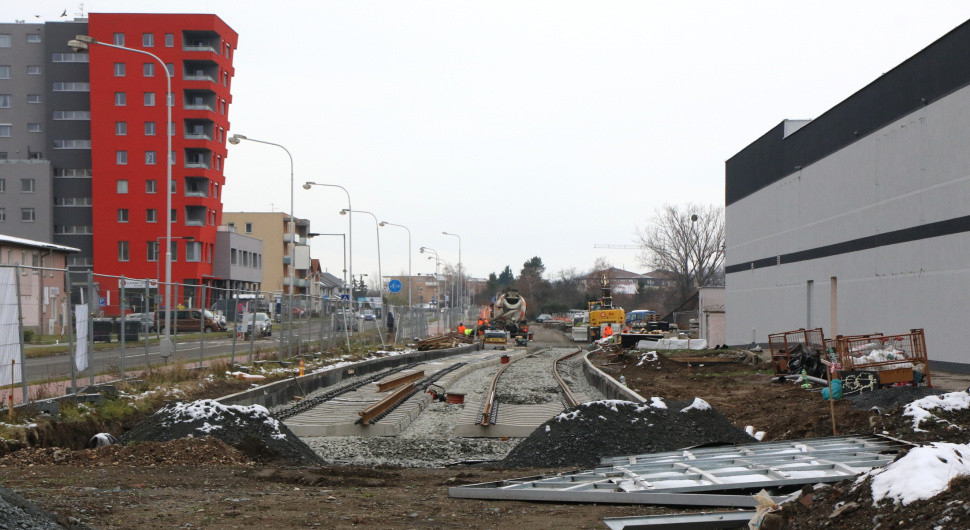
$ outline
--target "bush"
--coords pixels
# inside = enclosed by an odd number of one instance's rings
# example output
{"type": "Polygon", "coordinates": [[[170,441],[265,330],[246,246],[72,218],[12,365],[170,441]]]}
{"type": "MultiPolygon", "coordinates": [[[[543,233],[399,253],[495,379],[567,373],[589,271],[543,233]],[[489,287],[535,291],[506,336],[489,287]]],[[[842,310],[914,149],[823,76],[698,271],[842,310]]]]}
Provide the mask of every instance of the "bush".
{"type": "Polygon", "coordinates": [[[33,336],[34,338],[35,332],[32,330],[27,329],[23,330],[23,342],[28,343],[32,342],[33,336]]]}

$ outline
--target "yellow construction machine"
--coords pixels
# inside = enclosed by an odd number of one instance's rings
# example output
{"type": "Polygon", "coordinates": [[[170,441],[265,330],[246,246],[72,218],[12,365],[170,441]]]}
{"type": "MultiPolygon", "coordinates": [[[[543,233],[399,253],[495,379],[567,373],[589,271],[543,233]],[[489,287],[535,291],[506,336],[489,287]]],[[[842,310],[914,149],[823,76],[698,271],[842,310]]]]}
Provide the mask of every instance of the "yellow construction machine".
{"type": "Polygon", "coordinates": [[[617,324],[622,328],[625,322],[625,313],[623,308],[614,308],[608,277],[604,275],[601,281],[601,299],[588,302],[589,320],[589,337],[592,342],[601,338],[601,326],[604,324],[617,324]]]}

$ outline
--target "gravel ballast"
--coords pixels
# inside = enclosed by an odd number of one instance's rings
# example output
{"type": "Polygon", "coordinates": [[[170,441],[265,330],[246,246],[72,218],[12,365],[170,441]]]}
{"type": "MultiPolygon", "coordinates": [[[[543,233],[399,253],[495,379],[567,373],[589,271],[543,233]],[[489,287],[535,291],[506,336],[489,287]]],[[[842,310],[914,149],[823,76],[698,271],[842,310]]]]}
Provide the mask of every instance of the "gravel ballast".
{"type": "Polygon", "coordinates": [[[508,467],[596,467],[604,457],[668,451],[705,444],[724,443],[752,443],[756,440],[730,423],[727,419],[702,400],[664,403],[660,398],[651,398],[651,402],[644,404],[615,400],[607,400],[584,403],[559,415],[545,423],[515,448],[502,463],[508,467]]]}
{"type": "Polygon", "coordinates": [[[532,405],[556,402],[560,400],[558,392],[559,386],[552,373],[552,364],[556,358],[560,357],[569,351],[561,348],[552,348],[521,359],[511,364],[502,374],[496,386],[496,400],[501,403],[532,405]]]}
{"type": "Polygon", "coordinates": [[[856,408],[868,410],[874,407],[884,414],[908,403],[930,395],[936,395],[946,393],[940,389],[925,387],[902,386],[900,387],[889,387],[871,391],[866,391],[844,397],[856,408]]]}
{"type": "Polygon", "coordinates": [[[121,443],[152,441],[166,441],[189,437],[213,436],[235,447],[256,461],[282,460],[305,465],[322,464],[321,460],[309,446],[291,432],[287,427],[270,415],[267,409],[259,405],[245,406],[227,406],[212,400],[170,403],[123,435],[121,443]]]}

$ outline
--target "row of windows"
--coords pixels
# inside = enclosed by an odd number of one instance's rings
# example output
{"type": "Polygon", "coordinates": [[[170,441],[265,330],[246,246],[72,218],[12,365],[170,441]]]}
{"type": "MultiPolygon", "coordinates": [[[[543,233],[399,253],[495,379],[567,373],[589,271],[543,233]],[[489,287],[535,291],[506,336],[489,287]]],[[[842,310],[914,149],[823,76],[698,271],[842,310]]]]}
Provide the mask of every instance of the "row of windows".
{"type": "Polygon", "coordinates": [[[54,199],[54,206],[92,206],[92,197],[58,197],[54,199]]]}
{"type": "Polygon", "coordinates": [[[93,230],[92,226],[64,225],[54,225],[54,234],[59,235],[89,235],[93,234],[93,230]]]}
{"type": "MultiPolygon", "coordinates": [[[[204,153],[188,153],[185,159],[185,167],[210,169],[212,166],[212,155],[204,153]]],[[[149,150],[144,152],[144,161],[145,165],[153,165],[157,164],[158,157],[156,151],[149,150]]],[[[116,165],[128,165],[129,161],[128,151],[120,150],[116,152],[116,165]]],[[[214,155],[214,165],[216,170],[221,170],[222,161],[220,155],[214,155]]],[[[176,153],[172,150],[170,160],[171,165],[176,164],[176,153]]]]}
{"type": "MultiPolygon", "coordinates": [[[[218,110],[210,105],[206,104],[203,97],[196,96],[190,101],[184,102],[185,108],[194,110],[202,108],[214,111],[218,110]]],[[[156,106],[156,96],[155,92],[143,92],[143,105],[147,107],[156,106]]],[[[114,97],[114,105],[120,107],[127,106],[127,92],[115,92],[114,97]]],[[[225,116],[227,108],[227,103],[225,99],[219,99],[218,111],[225,116]]],[[[175,106],[175,97],[173,93],[168,93],[168,106],[175,106]]],[[[3,107],[2,102],[0,102],[0,107],[3,107]]],[[[8,101],[7,107],[10,106],[8,101]]]]}
{"type": "MultiPolygon", "coordinates": [[[[36,212],[35,208],[21,208],[21,222],[31,222],[31,223],[36,221],[36,212]]],[[[6,208],[0,208],[0,222],[7,222],[6,208]]]]}
{"type": "Polygon", "coordinates": [[[71,169],[57,168],[55,172],[54,176],[61,178],[92,178],[92,169],[71,169]]]}
{"type": "MultiPolygon", "coordinates": [[[[0,48],[7,48],[11,47],[13,39],[11,34],[0,34],[0,48]]],[[[26,36],[26,43],[41,43],[42,41],[41,35],[38,33],[27,33],[26,36]]]]}
{"type": "MultiPolygon", "coordinates": [[[[0,65],[0,79],[11,79],[12,67],[9,65],[0,65]]],[[[43,72],[41,66],[35,65],[26,65],[26,75],[39,75],[43,72]]]]}
{"type": "MultiPolygon", "coordinates": [[[[155,35],[152,33],[142,33],[142,47],[147,48],[155,47],[155,35]]],[[[163,39],[164,47],[175,47],[175,35],[171,33],[165,33],[163,39]]],[[[125,33],[113,33],[113,44],[120,46],[125,46],[125,33]]],[[[231,59],[231,47],[229,43],[224,43],[224,53],[226,57],[231,59]]],[[[207,43],[199,42],[182,43],[184,46],[199,47],[205,46],[207,43]]],[[[218,49],[216,53],[222,53],[218,49]]]]}
{"type": "MultiPolygon", "coordinates": [[[[0,138],[5,138],[12,137],[13,133],[13,124],[0,124],[0,138]]],[[[27,132],[36,133],[42,132],[42,127],[40,123],[27,123],[26,126],[27,132]]]]}
{"type": "Polygon", "coordinates": [[[230,261],[231,265],[237,265],[245,267],[260,269],[262,265],[262,254],[243,250],[236,251],[238,250],[233,247],[230,251],[230,261]]]}
{"type": "MultiPolygon", "coordinates": [[[[88,92],[91,84],[84,82],[55,82],[52,89],[57,92],[88,92]]],[[[54,111],[54,120],[90,120],[90,111],[54,111]],[[85,114],[69,114],[71,113],[87,113],[85,114]]],[[[216,111],[216,108],[205,103],[204,98],[199,96],[194,96],[192,100],[184,103],[185,107],[189,109],[205,109],[216,111]]],[[[13,108],[13,94],[0,94],[0,108],[13,108]]],[[[146,91],[143,95],[143,106],[156,106],[156,93],[146,91]]],[[[115,106],[127,106],[127,92],[115,92],[114,101],[115,106]]],[[[42,104],[42,94],[26,94],[26,100],[28,104],[42,104]]],[[[220,99],[218,109],[221,114],[226,114],[227,104],[226,99],[220,99]]],[[[174,94],[169,93],[168,104],[173,107],[175,103],[174,94]]]]}
{"type": "MultiPolygon", "coordinates": [[[[33,178],[20,178],[21,190],[22,193],[35,193],[36,189],[36,180],[33,178]]],[[[7,189],[6,182],[7,178],[0,178],[0,193],[5,193],[7,189]]]]}
{"type": "MultiPolygon", "coordinates": [[[[188,262],[198,262],[205,261],[211,264],[214,244],[208,243],[184,241],[185,253],[185,260],[188,262]]],[[[146,261],[153,262],[159,260],[160,241],[156,240],[146,242],[146,261]]],[[[130,241],[117,241],[118,255],[118,261],[126,262],[130,261],[130,241]]],[[[173,240],[170,247],[171,261],[175,263],[178,259],[178,240],[173,240]]]]}

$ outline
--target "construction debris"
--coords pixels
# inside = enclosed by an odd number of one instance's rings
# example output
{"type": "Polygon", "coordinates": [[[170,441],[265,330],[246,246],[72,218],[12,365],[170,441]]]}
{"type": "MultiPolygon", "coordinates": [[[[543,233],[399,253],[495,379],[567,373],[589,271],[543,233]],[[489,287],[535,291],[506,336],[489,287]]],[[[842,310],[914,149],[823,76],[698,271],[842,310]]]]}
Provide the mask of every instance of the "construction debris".
{"type": "Polygon", "coordinates": [[[417,342],[417,350],[422,351],[435,350],[452,348],[473,343],[475,338],[455,332],[449,332],[444,334],[426,338],[417,342]]]}

